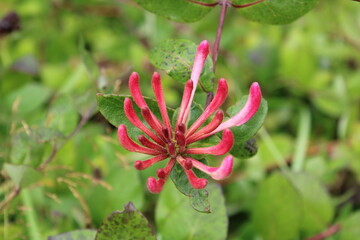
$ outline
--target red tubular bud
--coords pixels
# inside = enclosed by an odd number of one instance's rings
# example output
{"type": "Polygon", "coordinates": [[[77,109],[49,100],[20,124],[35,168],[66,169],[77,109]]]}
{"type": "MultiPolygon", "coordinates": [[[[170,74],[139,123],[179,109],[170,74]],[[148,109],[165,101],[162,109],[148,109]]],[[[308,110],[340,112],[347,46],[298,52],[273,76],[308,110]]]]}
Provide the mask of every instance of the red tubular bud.
{"type": "MultiPolygon", "coordinates": [[[[166,128],[171,129],[171,127],[170,120],[168,115],[165,101],[163,91],[161,84],[161,80],[160,76],[156,71],[153,75],[152,80],[152,85],[155,96],[157,100],[158,107],[159,107],[162,118],[166,128]]],[[[171,137],[171,131],[170,133],[170,139],[171,137]]]]}
{"type": "Polygon", "coordinates": [[[132,102],[129,98],[125,98],[124,105],[124,110],[125,114],[131,123],[136,127],[141,130],[146,134],[153,140],[157,143],[162,146],[165,146],[165,144],[162,140],[146,127],[136,114],[132,104],[132,102]]]}
{"type": "Polygon", "coordinates": [[[158,155],[162,153],[158,150],[146,148],[140,146],[131,140],[129,136],[128,135],[125,125],[120,125],[118,129],[118,138],[120,143],[125,149],[129,151],[142,153],[152,155],[158,155]]]}
{"type": "Polygon", "coordinates": [[[134,167],[138,170],[143,170],[151,166],[156,163],[161,161],[169,157],[168,156],[167,154],[162,154],[157,156],[156,156],[149,159],[148,160],[140,161],[139,160],[134,162],[134,167]]]}
{"type": "Polygon", "coordinates": [[[154,143],[147,139],[144,135],[140,135],[138,138],[139,142],[144,146],[148,148],[154,149],[164,153],[168,152],[167,151],[166,149],[154,143]]]}

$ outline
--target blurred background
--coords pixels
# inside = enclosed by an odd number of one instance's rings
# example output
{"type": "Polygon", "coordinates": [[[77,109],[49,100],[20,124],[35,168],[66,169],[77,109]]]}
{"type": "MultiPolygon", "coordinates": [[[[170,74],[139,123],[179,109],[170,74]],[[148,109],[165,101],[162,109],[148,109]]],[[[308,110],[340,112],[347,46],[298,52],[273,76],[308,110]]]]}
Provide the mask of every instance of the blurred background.
{"type": "MultiPolygon", "coordinates": [[[[159,195],[150,194],[146,188],[146,178],[155,174],[153,168],[138,173],[132,166],[135,160],[144,159],[143,155],[127,152],[118,144],[115,130],[97,110],[96,97],[97,92],[128,94],[127,80],[132,71],[139,72],[144,96],[154,96],[149,85],[152,72],[157,70],[149,62],[149,50],[160,41],[170,38],[191,40],[197,44],[206,38],[212,46],[215,38],[220,8],[216,9],[197,23],[175,23],[147,12],[132,1],[59,0],[39,1],[1,0],[0,5],[0,177],[0,238],[9,239],[44,239],[49,236],[77,229],[98,227],[106,216],[130,201],[153,223],[157,232],[166,239],[168,229],[157,218],[159,195]]],[[[258,154],[248,159],[236,159],[235,168],[230,178],[221,183],[228,225],[228,239],[258,239],[259,219],[257,210],[263,205],[259,193],[265,194],[269,205],[273,201],[291,209],[281,194],[264,193],[269,175],[275,172],[301,171],[316,179],[316,186],[308,190],[311,199],[322,208],[325,220],[302,229],[298,234],[298,240],[318,233],[339,221],[350,221],[357,238],[346,238],[340,234],[327,239],[360,239],[360,227],[348,218],[360,219],[360,171],[360,53],[360,3],[345,0],[319,1],[315,9],[291,24],[279,26],[265,25],[245,20],[237,10],[229,8],[224,27],[215,77],[227,78],[230,87],[229,96],[223,107],[229,106],[246,94],[251,83],[255,81],[260,83],[264,97],[268,102],[268,114],[263,127],[255,137],[258,145],[258,154]],[[291,164],[296,160],[300,165],[291,164]]],[[[167,104],[174,108],[179,106],[183,87],[161,71],[167,104]]],[[[262,221],[266,224],[274,216],[263,214],[262,221]]],[[[204,103],[206,95],[199,95],[197,101],[204,103]]],[[[169,188],[175,188],[169,180],[169,188]]]]}

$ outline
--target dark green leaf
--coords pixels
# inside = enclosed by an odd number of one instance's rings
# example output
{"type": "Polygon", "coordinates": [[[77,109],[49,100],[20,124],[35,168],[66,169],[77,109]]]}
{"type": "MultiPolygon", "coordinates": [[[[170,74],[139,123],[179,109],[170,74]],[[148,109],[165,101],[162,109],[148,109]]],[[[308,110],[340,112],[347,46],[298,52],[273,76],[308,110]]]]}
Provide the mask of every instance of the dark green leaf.
{"type": "Polygon", "coordinates": [[[236,157],[246,159],[244,158],[249,158],[253,156],[257,153],[258,147],[255,139],[253,138],[252,138],[245,142],[235,143],[232,148],[230,152],[230,153],[236,157]]]}
{"type": "Polygon", "coordinates": [[[137,210],[131,202],[130,202],[125,206],[123,211],[115,211],[104,221],[100,227],[96,236],[96,240],[112,240],[116,239],[120,240],[122,239],[126,240],[131,239],[145,239],[143,240],[152,239],[156,239],[154,231],[151,226],[141,212],[137,210]]]}
{"type": "Polygon", "coordinates": [[[55,236],[52,236],[48,237],[48,240],[94,240],[97,232],[95,231],[97,230],[91,230],[87,229],[85,230],[77,230],[65,233],[60,234],[55,236]]]}
{"type": "Polygon", "coordinates": [[[40,179],[42,177],[40,173],[33,168],[25,165],[24,165],[4,164],[4,169],[7,174],[13,182],[15,184],[16,188],[25,187],[34,183],[40,179]]]}
{"type": "MultiPolygon", "coordinates": [[[[261,23],[270,24],[287,24],[292,22],[305,14],[315,7],[319,0],[265,0],[264,2],[257,4],[253,6],[241,9],[240,11],[243,16],[249,20],[261,23]]],[[[240,4],[244,4],[254,2],[253,0],[249,0],[243,1],[238,0],[233,3],[240,4]]]]}
{"type": "Polygon", "coordinates": [[[300,228],[302,212],[300,196],[289,181],[282,175],[278,173],[275,173],[262,182],[259,187],[253,208],[253,222],[258,233],[262,236],[264,240],[283,240],[296,239],[300,228]]]}
{"type": "Polygon", "coordinates": [[[70,134],[76,127],[78,123],[79,119],[79,117],[77,111],[74,106],[74,102],[69,95],[64,95],[64,96],[57,98],[52,105],[50,109],[47,118],[47,122],[46,120],[47,127],[51,128],[56,129],[61,132],[66,136],[70,134]]]}
{"type": "Polygon", "coordinates": [[[226,239],[228,223],[224,199],[220,186],[210,184],[208,187],[209,195],[209,200],[212,206],[212,212],[209,214],[200,213],[189,207],[188,198],[180,194],[176,190],[171,184],[166,184],[160,195],[160,197],[156,209],[155,216],[156,222],[162,237],[162,239],[175,239],[218,240],[226,239]]]}
{"type": "Polygon", "coordinates": [[[91,80],[95,81],[99,76],[99,68],[97,64],[86,47],[86,45],[83,38],[81,37],[79,41],[79,51],[81,58],[82,61],[85,66],[88,73],[91,79],[91,80]]]}
{"type": "MultiPolygon", "coordinates": [[[[144,8],[149,11],[160,16],[167,18],[174,21],[185,22],[194,22],[199,20],[208,14],[211,10],[211,8],[198,5],[190,2],[186,0],[178,0],[174,1],[170,0],[133,0],[144,8]]],[[[208,3],[213,2],[210,0],[201,0],[199,1],[208,3]]]]}
{"type": "MultiPolygon", "coordinates": [[[[195,57],[197,46],[196,44],[188,40],[168,39],[161,42],[154,47],[150,52],[150,60],[152,64],[156,67],[164,70],[174,79],[179,82],[184,83],[190,79],[193,63],[195,57]]],[[[207,92],[212,91],[213,87],[212,79],[214,76],[212,69],[212,62],[209,56],[205,63],[199,83],[203,90],[207,92]]]]}
{"type": "Polygon", "coordinates": [[[301,196],[303,213],[301,224],[301,230],[307,232],[309,236],[318,232],[320,232],[328,226],[334,215],[334,208],[332,204],[331,200],[328,194],[324,188],[316,179],[309,175],[304,173],[293,173],[289,175],[290,182],[291,181],[301,196]]]}

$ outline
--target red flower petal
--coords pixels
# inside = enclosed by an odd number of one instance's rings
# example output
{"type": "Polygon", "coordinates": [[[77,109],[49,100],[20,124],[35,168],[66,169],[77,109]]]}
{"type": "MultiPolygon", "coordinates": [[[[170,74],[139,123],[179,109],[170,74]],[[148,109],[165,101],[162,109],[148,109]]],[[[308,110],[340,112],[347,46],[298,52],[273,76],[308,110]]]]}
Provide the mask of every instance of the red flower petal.
{"type": "Polygon", "coordinates": [[[195,57],[193,66],[192,70],[191,79],[193,82],[194,87],[193,87],[191,95],[187,105],[186,108],[182,122],[185,123],[188,117],[191,107],[192,102],[200,76],[202,72],[205,61],[209,53],[209,46],[208,42],[205,40],[200,43],[200,44],[197,49],[197,52],[195,57]]]}
{"type": "MultiPolygon", "coordinates": [[[[160,76],[156,71],[153,75],[152,80],[152,85],[155,96],[157,100],[158,106],[159,107],[162,118],[165,125],[168,129],[172,129],[171,128],[170,120],[168,114],[164,97],[163,90],[161,84],[161,80],[160,76]]],[[[170,130],[170,137],[171,139],[171,134],[172,132],[170,130]]]]}
{"type": "Polygon", "coordinates": [[[234,141],[234,137],[232,133],[229,129],[225,129],[223,133],[222,140],[216,145],[211,147],[199,148],[191,148],[186,150],[185,153],[190,154],[207,154],[218,155],[222,155],[226,153],[232,148],[234,141]]]}
{"type": "Polygon", "coordinates": [[[223,130],[232,127],[241,125],[245,123],[253,117],[258,110],[260,106],[262,97],[261,90],[259,84],[255,81],[251,86],[250,88],[249,95],[248,99],[244,107],[234,116],[225,122],[221,124],[218,128],[213,131],[212,134],[223,130]]]}
{"type": "Polygon", "coordinates": [[[233,156],[231,155],[226,156],[219,167],[210,167],[194,159],[190,158],[185,158],[187,159],[191,159],[193,166],[198,169],[204,172],[209,175],[214,179],[217,180],[221,180],[229,176],[231,173],[233,165],[233,156]]]}

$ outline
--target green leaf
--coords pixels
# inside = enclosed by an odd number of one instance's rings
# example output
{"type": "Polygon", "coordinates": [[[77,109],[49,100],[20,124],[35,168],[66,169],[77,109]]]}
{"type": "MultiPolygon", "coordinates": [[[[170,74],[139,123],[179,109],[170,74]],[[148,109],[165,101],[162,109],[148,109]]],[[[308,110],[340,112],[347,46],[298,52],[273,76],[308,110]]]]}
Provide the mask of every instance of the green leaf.
{"type": "MultiPolygon", "coordinates": [[[[240,125],[241,126],[231,128],[232,133],[233,131],[235,141],[234,145],[230,152],[232,154],[236,157],[240,157],[240,158],[253,156],[257,151],[256,143],[251,142],[247,143],[247,141],[253,137],[263,124],[264,121],[267,114],[268,108],[267,101],[264,99],[262,99],[261,104],[257,112],[249,121],[244,124],[240,125]]],[[[248,97],[244,95],[241,100],[227,110],[227,112],[230,116],[234,116],[236,114],[242,109],[246,102],[248,97]]]]}
{"type": "Polygon", "coordinates": [[[245,142],[235,143],[232,148],[230,152],[233,156],[244,159],[249,158],[253,156],[257,153],[258,149],[258,147],[255,139],[253,138],[252,138],[245,142]]]}
{"type": "MultiPolygon", "coordinates": [[[[208,193],[206,189],[194,189],[191,185],[184,170],[177,162],[171,172],[170,176],[176,187],[180,192],[189,197],[190,197],[190,202],[192,207],[196,210],[200,212],[208,213],[211,212],[210,208],[210,204],[208,200],[208,193]]],[[[207,178],[206,174],[196,169],[193,169],[194,173],[200,178],[207,178]]],[[[203,160],[198,160],[206,164],[206,159],[201,159],[203,160]]]]}
{"type": "MultiPolygon", "coordinates": [[[[129,96],[125,96],[110,94],[97,94],[98,107],[103,116],[114,126],[117,127],[121,124],[124,124],[127,128],[129,136],[136,140],[140,133],[141,135],[141,131],[134,127],[127,118],[124,112],[124,101],[126,97],[132,98],[129,96]]],[[[152,112],[161,120],[161,115],[156,101],[149,98],[144,98],[152,112]]],[[[141,120],[140,109],[133,103],[134,108],[138,115],[141,120]]],[[[174,110],[168,108],[169,117],[171,120],[174,110]]]]}
{"type": "MultiPolygon", "coordinates": [[[[130,201],[132,201],[141,210],[144,200],[144,193],[143,189],[144,183],[140,181],[139,176],[137,171],[131,167],[127,169],[114,166],[108,166],[111,170],[107,172],[104,179],[113,189],[107,189],[102,186],[95,186],[88,189],[84,189],[84,195],[87,200],[88,204],[93,221],[97,224],[100,224],[103,219],[111,212],[119,206],[124,205],[130,201]],[[112,201],[108,202],[110,198],[112,201]],[[97,206],[103,206],[100,208],[97,206]]],[[[107,154],[103,151],[101,152],[105,157],[109,157],[113,156],[112,159],[117,158],[111,154],[107,154]]],[[[102,146],[99,143],[99,148],[103,148],[106,146],[102,146]]],[[[109,144],[105,142],[103,145],[109,144]]]]}
{"type": "Polygon", "coordinates": [[[351,240],[360,239],[360,230],[359,226],[360,218],[360,211],[354,212],[351,216],[344,220],[341,224],[341,228],[338,234],[338,239],[341,240],[351,240]]]}
{"type": "Polygon", "coordinates": [[[260,184],[253,208],[253,220],[256,231],[262,236],[264,240],[283,240],[296,239],[300,228],[302,212],[300,196],[289,181],[280,173],[274,173],[260,184]]]}
{"type": "MultiPolygon", "coordinates": [[[[194,22],[199,20],[206,16],[210,12],[212,8],[201,6],[197,4],[192,3],[186,0],[178,0],[174,1],[170,0],[133,0],[144,8],[149,11],[155,14],[169,19],[174,21],[183,22],[194,22]]],[[[210,0],[199,0],[202,2],[208,3],[213,2],[210,0]]]]}
{"type": "Polygon", "coordinates": [[[48,237],[48,240],[94,240],[97,232],[96,230],[91,230],[88,229],[84,230],[77,230],[65,233],[60,234],[55,236],[52,236],[48,237]]]}
{"type": "MultiPolygon", "coordinates": [[[[261,23],[270,24],[286,24],[290,23],[304,15],[316,6],[319,0],[267,0],[263,2],[247,8],[242,8],[240,11],[243,16],[249,20],[261,23]]],[[[236,4],[244,4],[254,2],[253,0],[249,0],[243,1],[237,0],[233,2],[236,4]]]]}
{"type": "Polygon", "coordinates": [[[86,43],[85,43],[83,38],[81,37],[79,41],[79,51],[81,58],[82,61],[85,66],[88,73],[91,79],[91,80],[95,81],[99,76],[99,68],[97,64],[86,47],[86,43]]]}
{"type": "MultiPolygon", "coordinates": [[[[158,44],[151,50],[149,55],[151,63],[156,67],[164,70],[174,79],[179,82],[184,83],[190,79],[194,58],[196,53],[197,45],[191,41],[187,40],[175,39],[168,39],[163,41],[158,44]]],[[[199,83],[201,87],[204,91],[208,92],[213,90],[213,86],[212,79],[214,76],[212,69],[212,62],[209,56],[205,63],[200,79],[199,83]]]]}
{"type": "Polygon", "coordinates": [[[102,240],[125,239],[123,240],[132,239],[145,239],[143,240],[152,239],[156,239],[154,231],[151,226],[147,220],[142,214],[141,212],[137,210],[131,202],[126,204],[123,211],[115,211],[104,221],[100,227],[96,236],[96,240],[102,240]]]}
{"type": "Polygon", "coordinates": [[[44,144],[59,139],[64,138],[64,135],[60,132],[56,130],[43,127],[36,128],[34,127],[26,130],[25,129],[21,129],[14,134],[11,139],[12,145],[10,157],[12,163],[19,164],[25,164],[30,165],[34,167],[38,166],[42,160],[45,149],[44,144]]]}
{"type": "Polygon", "coordinates": [[[77,111],[74,106],[74,102],[69,95],[64,95],[64,96],[57,98],[51,107],[48,114],[46,123],[47,127],[51,128],[56,129],[61,132],[65,135],[67,136],[75,129],[78,124],[79,118],[77,111]]]}
{"type": "Polygon", "coordinates": [[[14,108],[18,113],[22,114],[26,114],[31,112],[45,103],[50,96],[51,90],[41,85],[33,83],[30,83],[12,92],[6,96],[5,100],[8,110],[12,109],[14,102],[18,100],[18,106],[14,108]]]}
{"type": "Polygon", "coordinates": [[[224,198],[222,194],[220,186],[210,184],[208,187],[209,195],[209,200],[212,206],[212,210],[211,214],[200,213],[189,207],[188,198],[178,193],[174,187],[170,184],[166,184],[160,195],[158,203],[156,207],[155,218],[162,239],[175,239],[218,240],[226,239],[227,235],[228,222],[225,205],[224,198]]]}
{"type": "Polygon", "coordinates": [[[4,169],[7,174],[13,182],[15,184],[16,188],[20,188],[21,186],[23,188],[32,184],[41,179],[42,175],[37,171],[33,168],[25,165],[19,165],[9,164],[7,163],[4,165],[4,169]]]}
{"type": "Polygon", "coordinates": [[[315,178],[307,174],[303,173],[293,173],[289,175],[290,182],[292,182],[297,190],[301,196],[303,213],[300,227],[303,231],[307,232],[309,236],[315,234],[324,230],[328,225],[331,221],[334,215],[334,208],[332,204],[331,200],[328,194],[324,188],[315,178]]]}

